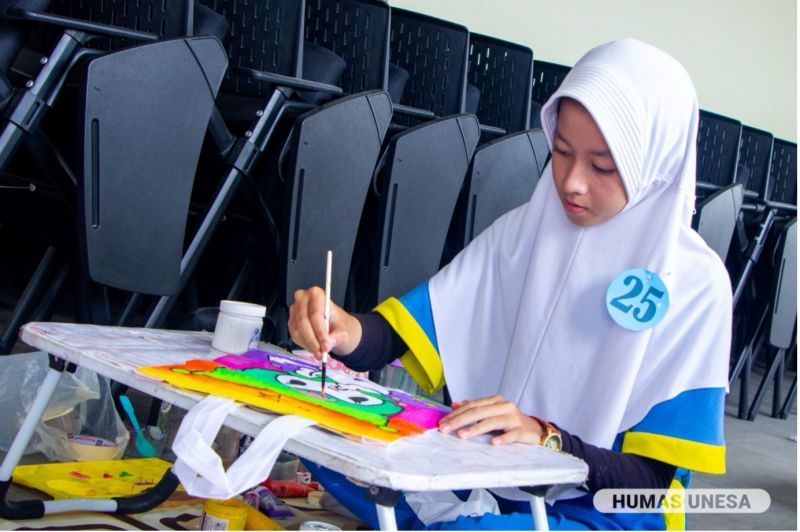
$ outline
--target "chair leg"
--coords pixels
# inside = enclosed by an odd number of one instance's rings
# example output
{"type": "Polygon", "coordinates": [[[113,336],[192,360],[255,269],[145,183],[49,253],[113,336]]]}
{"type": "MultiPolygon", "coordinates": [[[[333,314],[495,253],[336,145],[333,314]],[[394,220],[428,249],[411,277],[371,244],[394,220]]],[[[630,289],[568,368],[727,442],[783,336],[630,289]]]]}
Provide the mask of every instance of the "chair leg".
{"type": "Polygon", "coordinates": [[[775,353],[771,363],[759,386],[759,387],[749,409],[747,419],[751,421],[755,419],[766,392],[767,386],[769,382],[775,375],[784,357],[785,350],[779,348],[775,353]]]}
{"type": "Polygon", "coordinates": [[[779,416],[782,419],[786,419],[793,405],[794,401],[796,397],[797,389],[797,377],[795,377],[786,398],[780,411],[779,416]]]}
{"type": "Polygon", "coordinates": [[[783,350],[774,376],[773,399],[773,403],[771,416],[775,418],[779,416],[783,401],[782,386],[785,370],[786,363],[785,362],[785,352],[783,350]]]}
{"type": "Polygon", "coordinates": [[[741,374],[740,385],[740,393],[737,417],[744,420],[747,416],[747,410],[749,398],[749,386],[753,360],[752,359],[752,350],[750,346],[746,348],[747,352],[744,364],[743,374],[741,374]]]}

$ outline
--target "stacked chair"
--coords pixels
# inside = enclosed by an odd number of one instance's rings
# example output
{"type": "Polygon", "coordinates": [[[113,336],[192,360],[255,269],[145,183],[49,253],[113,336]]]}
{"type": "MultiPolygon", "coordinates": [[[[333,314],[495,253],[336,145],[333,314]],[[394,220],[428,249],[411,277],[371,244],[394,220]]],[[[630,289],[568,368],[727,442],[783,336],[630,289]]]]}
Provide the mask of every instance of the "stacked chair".
{"type": "MultiPolygon", "coordinates": [[[[254,2],[247,5],[228,0],[205,0],[202,4],[225,18],[230,29],[226,39],[228,56],[231,66],[222,87],[218,104],[219,112],[212,116],[210,131],[217,158],[203,167],[217,170],[221,175],[200,175],[194,201],[201,206],[199,215],[194,222],[194,233],[181,260],[181,291],[194,273],[203,253],[227,211],[229,205],[243,179],[252,181],[255,168],[270,144],[285,115],[297,109],[306,110],[314,106],[302,98],[309,92],[335,96],[342,94],[341,87],[304,78],[303,43],[305,20],[305,3],[301,1],[254,2]]],[[[180,290],[175,294],[161,297],[149,315],[147,326],[163,326],[178,297],[180,290]]],[[[129,308],[136,302],[130,301],[129,308]]]]}
{"type": "Polygon", "coordinates": [[[99,9],[91,2],[56,2],[46,2],[19,2],[3,16],[4,79],[19,81],[6,103],[0,138],[0,170],[3,180],[25,187],[3,200],[9,227],[20,222],[25,232],[32,217],[33,241],[37,233],[51,235],[44,255],[6,323],[0,347],[4,353],[12,348],[18,326],[26,320],[48,317],[60,293],[71,265],[76,287],[77,319],[108,324],[104,290],[93,299],[94,287],[89,286],[88,266],[103,283],[108,276],[100,272],[103,260],[106,271],[127,262],[128,253],[162,254],[163,261],[145,256],[141,263],[160,268],[141,286],[142,271],[122,270],[131,276],[124,289],[144,286],[147,293],[162,294],[174,290],[174,269],[167,266],[182,250],[187,203],[209,113],[196,106],[212,104],[227,63],[215,37],[177,39],[192,33],[194,2],[142,3],[126,8],[117,2],[99,9]],[[129,73],[139,73],[140,89],[136,90],[112,83],[115,76],[121,79],[129,73]],[[160,236],[157,247],[142,237],[151,222],[160,236]],[[157,117],[159,113],[179,121],[170,132],[157,117]],[[74,107],[93,119],[74,121],[74,107]],[[131,217],[130,221],[115,219],[117,209],[131,217]],[[65,130],[71,144],[54,136],[65,130]],[[98,237],[106,250],[96,254],[98,237]],[[51,216],[51,205],[58,205],[58,216],[51,216]],[[93,209],[87,217],[82,209],[88,205],[93,209]],[[83,75],[75,65],[88,65],[83,75]]]}
{"type": "Polygon", "coordinates": [[[467,74],[469,35],[466,28],[439,19],[393,8],[391,18],[390,60],[397,77],[408,77],[399,102],[394,105],[395,117],[389,131],[397,132],[387,141],[375,171],[372,189],[361,221],[345,308],[356,311],[366,311],[387,297],[400,295],[427,279],[439,269],[453,212],[472,156],[480,138],[480,126],[475,115],[466,113],[467,74]]]}
{"type": "MultiPolygon", "coordinates": [[[[758,407],[766,391],[767,382],[772,380],[774,387],[774,403],[778,403],[787,360],[792,363],[791,354],[796,352],[794,334],[796,313],[796,295],[786,296],[796,274],[794,268],[787,270],[785,264],[795,260],[793,220],[796,214],[796,145],[773,137],[770,133],[744,125],[739,160],[739,181],[745,188],[746,201],[737,233],[737,245],[732,248],[727,264],[733,280],[734,330],[730,378],[731,385],[739,378],[738,417],[752,419],[758,414],[758,407]],[[766,373],[754,399],[750,400],[750,380],[753,366],[763,353],[768,360],[766,373]],[[775,348],[790,343],[784,351],[775,348]]],[[[785,416],[794,399],[792,391],[779,408],[774,404],[773,415],[785,416]]]]}
{"type": "Polygon", "coordinates": [[[474,153],[451,224],[446,255],[443,259],[443,265],[448,262],[476,236],[500,216],[525,202],[530,198],[543,168],[548,151],[543,130],[528,130],[531,101],[531,88],[533,64],[533,52],[528,48],[506,41],[478,34],[470,34],[469,80],[480,95],[477,115],[481,125],[482,143],[474,153]]]}
{"type": "Polygon", "coordinates": [[[286,326],[287,312],[295,290],[323,282],[326,250],[333,251],[332,299],[344,303],[352,257],[362,213],[375,168],[392,116],[392,102],[387,91],[389,47],[389,6],[384,2],[369,0],[352,1],[325,1],[309,3],[306,24],[306,50],[310,44],[344,57],[345,65],[339,84],[347,96],[306,113],[296,120],[284,150],[286,166],[284,192],[275,196],[284,198],[282,212],[274,217],[279,220],[281,245],[278,256],[281,268],[276,289],[278,297],[270,306],[274,329],[272,340],[282,344],[288,341],[286,326]]]}
{"type": "MultiPolygon", "coordinates": [[[[88,43],[93,31],[104,36],[130,36],[124,28],[97,26],[95,21],[35,12],[16,12],[27,20],[58,24],[68,28],[45,64],[63,61],[68,68],[85,59],[85,69],[75,78],[79,113],[77,126],[78,164],[72,169],[64,162],[64,170],[74,187],[71,197],[64,198],[76,215],[69,221],[77,234],[79,257],[75,260],[86,279],[122,290],[155,294],[170,294],[178,290],[182,249],[190,196],[200,152],[217,93],[228,65],[224,50],[217,37],[184,37],[164,39],[146,37],[146,44],[117,48],[112,44],[102,49],[76,48],[69,57],[59,55],[70,41],[88,43]]],[[[107,500],[17,501],[3,505],[5,518],[36,518],[65,511],[92,510],[126,513],[145,511],[162,503],[178,485],[177,478],[169,472],[156,487],[140,495],[107,500]]],[[[25,90],[11,104],[10,120],[5,124],[9,144],[4,145],[9,161],[29,135],[44,134],[41,116],[27,125],[17,119],[33,96],[25,90]]],[[[39,93],[39,104],[49,106],[67,94],[59,94],[70,68],[54,74],[44,68],[26,88],[49,87],[54,91],[39,93]]],[[[127,22],[122,13],[132,14],[133,10],[118,12],[110,6],[99,14],[111,17],[111,22],[127,22]]],[[[184,21],[192,19],[193,4],[185,4],[176,19],[185,30],[184,21]]],[[[52,369],[74,371],[74,367],[50,357],[52,369]]],[[[154,27],[166,27],[170,11],[161,11],[160,21],[154,27]]],[[[3,499],[8,488],[11,471],[3,471],[3,499]]],[[[148,35],[139,28],[129,34],[137,38],[148,35]]],[[[35,114],[40,108],[35,106],[28,111],[35,114]]],[[[68,12],[75,17],[88,14],[68,12]]],[[[152,4],[138,7],[153,9],[152,4]]],[[[100,322],[104,317],[91,315],[100,322]]]]}
{"type": "Polygon", "coordinates": [[[739,121],[701,109],[697,145],[697,192],[698,198],[697,213],[694,220],[694,227],[710,246],[725,261],[744,200],[744,187],[736,182],[736,176],[740,147],[742,126],[739,121]]]}

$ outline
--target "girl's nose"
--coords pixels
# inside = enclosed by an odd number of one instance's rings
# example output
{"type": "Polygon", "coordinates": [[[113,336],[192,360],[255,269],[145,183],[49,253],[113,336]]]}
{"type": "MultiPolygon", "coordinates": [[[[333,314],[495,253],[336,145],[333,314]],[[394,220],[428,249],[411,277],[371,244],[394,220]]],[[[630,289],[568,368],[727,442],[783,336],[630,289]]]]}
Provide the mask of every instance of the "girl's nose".
{"type": "Polygon", "coordinates": [[[583,172],[578,164],[573,164],[570,168],[564,182],[564,192],[568,194],[585,194],[588,190],[587,180],[583,172]]]}

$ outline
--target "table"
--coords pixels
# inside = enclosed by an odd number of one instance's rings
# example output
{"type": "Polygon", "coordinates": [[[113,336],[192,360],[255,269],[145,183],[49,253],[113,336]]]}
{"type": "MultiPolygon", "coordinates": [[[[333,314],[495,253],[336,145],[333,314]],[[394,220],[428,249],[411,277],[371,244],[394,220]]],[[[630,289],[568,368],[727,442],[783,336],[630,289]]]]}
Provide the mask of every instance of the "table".
{"type": "MultiPolygon", "coordinates": [[[[369,486],[375,497],[381,529],[396,529],[392,498],[383,496],[406,491],[423,491],[511,487],[522,487],[529,491],[535,528],[547,529],[544,494],[550,486],[583,483],[589,469],[584,462],[573,456],[532,445],[518,444],[491,446],[483,439],[462,440],[436,431],[404,439],[387,446],[358,443],[317,427],[308,427],[288,440],[285,449],[299,456],[341,473],[369,486]]],[[[188,410],[203,398],[203,394],[179,388],[138,374],[135,369],[142,366],[178,363],[195,358],[214,358],[218,353],[211,353],[211,333],[74,324],[34,322],[21,327],[20,337],[24,342],[51,355],[51,367],[54,360],[81,366],[147,394],[188,410]]],[[[64,369],[63,365],[49,371],[31,408],[0,469],[0,483],[8,481],[64,369]]],[[[256,436],[263,426],[279,416],[242,405],[228,415],[225,425],[245,434],[256,436]]],[[[48,513],[76,508],[68,501],[44,501],[48,513]]],[[[93,502],[91,509],[98,511],[122,511],[117,507],[93,502]]],[[[281,350],[274,346],[267,346],[272,350],[281,350]]]]}

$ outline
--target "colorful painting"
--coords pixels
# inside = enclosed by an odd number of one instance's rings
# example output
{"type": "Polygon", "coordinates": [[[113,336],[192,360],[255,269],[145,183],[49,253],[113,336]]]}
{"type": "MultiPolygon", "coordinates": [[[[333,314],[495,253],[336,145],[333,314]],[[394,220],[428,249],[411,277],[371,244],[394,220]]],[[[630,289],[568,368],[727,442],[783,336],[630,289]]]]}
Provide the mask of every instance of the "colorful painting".
{"type": "Polygon", "coordinates": [[[297,414],[313,419],[323,426],[346,435],[388,442],[410,435],[418,434],[437,427],[439,419],[449,412],[449,408],[432,401],[401,390],[381,386],[367,379],[328,368],[324,397],[321,392],[321,373],[319,364],[286,355],[256,350],[252,350],[240,355],[226,355],[213,360],[191,360],[179,365],[157,366],[138,368],[141,373],[164,380],[181,387],[225,397],[283,414],[297,414]]]}

